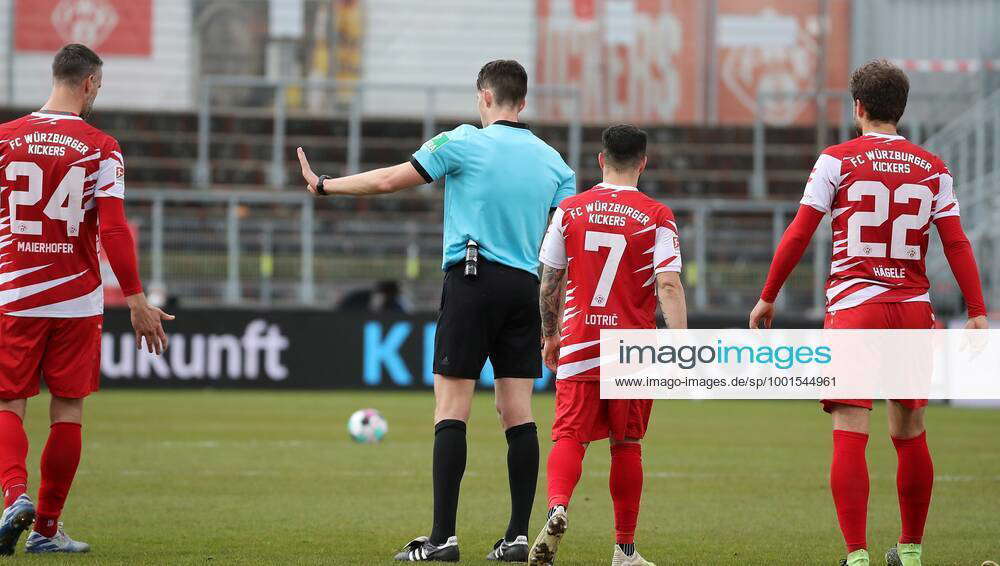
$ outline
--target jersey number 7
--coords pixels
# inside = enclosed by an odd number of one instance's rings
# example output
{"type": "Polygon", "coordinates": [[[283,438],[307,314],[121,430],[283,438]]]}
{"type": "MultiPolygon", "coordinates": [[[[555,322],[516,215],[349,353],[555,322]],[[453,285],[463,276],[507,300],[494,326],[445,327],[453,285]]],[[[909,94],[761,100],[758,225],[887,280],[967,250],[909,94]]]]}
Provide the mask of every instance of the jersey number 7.
{"type": "MultiPolygon", "coordinates": [[[[32,206],[37,204],[43,196],[43,170],[34,162],[11,162],[6,168],[6,181],[13,181],[20,177],[26,177],[28,181],[28,191],[11,191],[8,198],[11,233],[37,236],[42,235],[42,221],[18,220],[17,215],[17,206],[32,206]]],[[[85,168],[74,166],[65,175],[43,209],[44,214],[54,220],[66,222],[66,235],[72,237],[79,235],[79,227],[84,218],[85,212],[82,203],[85,168]]]]}
{"type": "Polygon", "coordinates": [[[606,247],[610,250],[599,279],[591,305],[601,307],[606,306],[620,262],[626,249],[627,241],[624,235],[620,234],[592,231],[585,232],[584,250],[598,252],[601,247],[606,247]]]}

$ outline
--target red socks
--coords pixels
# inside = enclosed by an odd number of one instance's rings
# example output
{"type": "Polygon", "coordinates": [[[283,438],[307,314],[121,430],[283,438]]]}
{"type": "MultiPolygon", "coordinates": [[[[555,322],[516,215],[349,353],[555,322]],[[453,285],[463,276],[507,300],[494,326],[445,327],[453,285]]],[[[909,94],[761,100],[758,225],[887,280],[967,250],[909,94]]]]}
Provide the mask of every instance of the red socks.
{"type": "MultiPolygon", "coordinates": [[[[833,432],[834,444],[833,462],[831,468],[831,487],[840,525],[849,553],[866,547],[866,526],[869,483],[865,452],[868,439],[867,434],[836,430],[833,432]]],[[[926,432],[911,439],[892,439],[898,455],[897,487],[902,525],[902,532],[899,543],[921,543],[933,486],[933,465],[926,441],[926,432]]]]}
{"type": "Polygon", "coordinates": [[[838,430],[833,430],[833,456],[830,477],[831,488],[840,526],[849,552],[867,548],[866,533],[866,526],[869,490],[869,478],[865,452],[869,434],[838,430]]]}
{"type": "MultiPolygon", "coordinates": [[[[866,533],[869,481],[866,453],[869,434],[838,430],[833,430],[834,449],[830,475],[831,490],[848,553],[867,548],[866,533]]],[[[898,454],[897,485],[902,523],[901,543],[920,543],[930,502],[933,483],[933,466],[926,441],[926,433],[911,439],[892,439],[898,454]]],[[[641,445],[637,443],[620,443],[611,446],[610,492],[613,500],[617,543],[632,545],[639,512],[643,480],[641,445]]],[[[549,508],[559,505],[567,506],[581,474],[585,447],[573,439],[563,438],[556,442],[549,456],[547,468],[549,508]]]]}
{"type": "Polygon", "coordinates": [[[611,445],[611,455],[610,490],[613,502],[616,534],[616,544],[633,544],[639,512],[643,481],[642,457],[641,444],[629,442],[611,445]]]}
{"type": "Polygon", "coordinates": [[[576,486],[582,474],[582,461],[585,455],[586,447],[575,439],[563,437],[555,442],[549,455],[547,464],[548,505],[550,509],[559,505],[567,507],[576,486]]]}
{"type": "MultiPolygon", "coordinates": [[[[611,467],[609,485],[614,508],[616,535],[616,544],[633,544],[638,517],[643,483],[643,477],[641,445],[637,443],[619,443],[611,446],[611,467]]],[[[568,505],[582,472],[582,461],[587,447],[572,438],[561,438],[554,445],[549,455],[547,467],[548,499],[549,508],[568,505]]]]}
{"type": "Polygon", "coordinates": [[[926,441],[926,431],[918,436],[910,439],[892,439],[898,455],[897,487],[902,525],[902,532],[899,542],[917,544],[921,542],[931,497],[934,476],[933,465],[926,441]]]}
{"type": "Polygon", "coordinates": [[[49,437],[41,458],[41,481],[39,493],[39,500],[35,530],[46,537],[54,536],[58,528],[58,520],[79,464],[81,452],[81,425],[77,423],[58,422],[51,425],[49,437]]]}
{"type": "Polygon", "coordinates": [[[26,492],[27,484],[26,460],[28,449],[28,439],[24,430],[22,419],[10,411],[0,411],[0,484],[3,488],[4,496],[4,507],[9,506],[22,494],[26,492]]]}

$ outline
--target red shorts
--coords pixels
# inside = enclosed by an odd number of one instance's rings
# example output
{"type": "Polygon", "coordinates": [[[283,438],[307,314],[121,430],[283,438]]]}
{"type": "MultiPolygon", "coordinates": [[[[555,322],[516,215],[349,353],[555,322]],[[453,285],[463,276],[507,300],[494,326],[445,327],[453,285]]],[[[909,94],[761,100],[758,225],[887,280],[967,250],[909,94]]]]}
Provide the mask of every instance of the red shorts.
{"type": "Polygon", "coordinates": [[[579,381],[559,380],[556,384],[556,414],[552,432],[552,441],[568,437],[583,443],[610,438],[621,440],[627,438],[642,439],[648,426],[653,400],[612,400],[600,398],[600,381],[579,381]]]}
{"type": "MultiPolygon", "coordinates": [[[[827,313],[824,322],[824,328],[833,329],[932,329],[935,325],[933,310],[929,302],[921,301],[917,302],[869,303],[827,313]]],[[[872,400],[847,399],[845,400],[822,400],[823,408],[828,413],[837,404],[861,407],[871,410],[872,400]]],[[[927,406],[927,399],[895,400],[906,408],[914,409],[927,406]]]]}
{"type": "Polygon", "coordinates": [[[37,395],[43,377],[50,392],[55,396],[71,398],[84,398],[99,388],[102,316],[66,318],[23,317],[0,314],[0,400],[23,399],[37,395]]]}

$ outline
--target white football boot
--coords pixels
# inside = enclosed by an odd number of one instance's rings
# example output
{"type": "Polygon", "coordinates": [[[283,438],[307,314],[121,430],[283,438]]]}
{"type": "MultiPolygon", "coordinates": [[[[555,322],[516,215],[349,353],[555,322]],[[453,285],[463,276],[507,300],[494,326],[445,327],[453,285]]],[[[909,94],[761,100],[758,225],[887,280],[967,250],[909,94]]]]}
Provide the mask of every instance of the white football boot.
{"type": "Polygon", "coordinates": [[[26,494],[21,494],[10,506],[5,509],[0,517],[0,555],[9,556],[14,554],[14,550],[22,533],[31,527],[36,515],[35,505],[26,494]]]}
{"type": "Polygon", "coordinates": [[[33,530],[30,534],[26,542],[25,549],[27,553],[85,553],[90,551],[90,545],[86,543],[73,540],[64,532],[62,522],[59,522],[56,534],[51,537],[47,537],[33,530]]]}
{"type": "Polygon", "coordinates": [[[551,512],[545,525],[537,537],[529,552],[528,561],[530,566],[550,566],[554,561],[558,545],[566,531],[568,524],[566,509],[562,505],[554,507],[551,512]]]}
{"type": "Polygon", "coordinates": [[[635,550],[631,556],[625,554],[618,545],[615,545],[611,566],[655,566],[655,564],[646,560],[635,550]]]}

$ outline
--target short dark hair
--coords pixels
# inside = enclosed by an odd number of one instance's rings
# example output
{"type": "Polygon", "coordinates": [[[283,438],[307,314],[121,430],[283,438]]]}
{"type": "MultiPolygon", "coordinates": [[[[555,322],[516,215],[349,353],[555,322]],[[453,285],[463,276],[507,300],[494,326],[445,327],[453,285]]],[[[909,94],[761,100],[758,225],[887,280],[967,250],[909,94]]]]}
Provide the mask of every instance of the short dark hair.
{"type": "Polygon", "coordinates": [[[902,69],[885,59],[875,59],[861,66],[852,74],[849,86],[853,100],[861,101],[870,120],[879,122],[898,123],[905,110],[909,89],[909,81],[902,69]]]}
{"type": "Polygon", "coordinates": [[[476,84],[478,90],[488,89],[493,92],[495,101],[498,105],[516,105],[525,100],[527,94],[528,76],[523,66],[515,60],[495,60],[487,63],[480,69],[476,84]]]}
{"type": "Polygon", "coordinates": [[[633,125],[626,124],[612,125],[602,132],[603,150],[606,164],[615,169],[622,171],[638,168],[646,154],[647,140],[647,133],[633,125]]]}
{"type": "Polygon", "coordinates": [[[53,78],[57,81],[75,85],[92,75],[104,64],[101,58],[91,49],[81,44],[68,44],[57,53],[52,64],[52,70],[53,78]]]}

